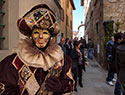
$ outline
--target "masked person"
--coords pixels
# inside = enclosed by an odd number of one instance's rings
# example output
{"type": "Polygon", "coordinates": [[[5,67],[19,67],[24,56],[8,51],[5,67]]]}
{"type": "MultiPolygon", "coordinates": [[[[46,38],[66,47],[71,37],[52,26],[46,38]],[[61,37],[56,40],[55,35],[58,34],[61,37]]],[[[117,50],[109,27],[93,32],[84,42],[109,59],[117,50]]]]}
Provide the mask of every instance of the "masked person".
{"type": "Polygon", "coordinates": [[[28,37],[20,41],[18,46],[17,47],[17,48],[13,54],[8,56],[0,62],[0,95],[60,95],[69,93],[71,94],[73,90],[73,80],[71,74],[70,64],[68,63],[68,59],[66,58],[67,60],[64,60],[64,55],[62,50],[58,44],[52,42],[51,38],[57,35],[59,31],[58,23],[57,23],[55,15],[51,9],[45,4],[41,4],[34,7],[29,11],[21,18],[18,20],[17,25],[21,33],[28,37]]]}

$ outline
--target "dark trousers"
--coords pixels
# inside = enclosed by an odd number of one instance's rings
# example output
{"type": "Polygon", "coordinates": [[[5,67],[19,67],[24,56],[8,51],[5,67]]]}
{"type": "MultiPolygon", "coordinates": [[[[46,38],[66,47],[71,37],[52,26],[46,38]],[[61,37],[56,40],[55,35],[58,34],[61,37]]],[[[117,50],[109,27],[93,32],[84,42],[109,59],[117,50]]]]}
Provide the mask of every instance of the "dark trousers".
{"type": "Polygon", "coordinates": [[[93,59],[93,48],[88,48],[88,57],[89,59],[93,59]]]}
{"type": "Polygon", "coordinates": [[[80,84],[82,84],[82,66],[80,65],[79,64],[78,69],[76,69],[72,70],[73,76],[74,81],[75,79],[75,89],[77,86],[77,82],[80,84]],[[78,80],[79,78],[79,82],[78,80]],[[77,72],[78,72],[78,73],[77,74],[77,72]]]}
{"type": "Polygon", "coordinates": [[[114,77],[114,73],[113,73],[109,71],[108,70],[108,75],[106,79],[107,83],[108,81],[112,81],[112,80],[114,77]]]}
{"type": "Polygon", "coordinates": [[[78,78],[79,76],[79,84],[82,84],[82,68],[83,70],[82,65],[80,65],[78,66],[79,70],[78,68],[79,73],[78,78]]]}
{"type": "Polygon", "coordinates": [[[119,82],[118,81],[117,79],[115,86],[114,95],[121,95],[122,93],[122,88],[119,82]]]}
{"type": "Polygon", "coordinates": [[[123,95],[125,95],[125,86],[121,84],[122,88],[123,95]]]}
{"type": "Polygon", "coordinates": [[[77,87],[77,83],[78,73],[78,68],[72,68],[73,80],[74,78],[75,84],[75,89],[77,87]]]}

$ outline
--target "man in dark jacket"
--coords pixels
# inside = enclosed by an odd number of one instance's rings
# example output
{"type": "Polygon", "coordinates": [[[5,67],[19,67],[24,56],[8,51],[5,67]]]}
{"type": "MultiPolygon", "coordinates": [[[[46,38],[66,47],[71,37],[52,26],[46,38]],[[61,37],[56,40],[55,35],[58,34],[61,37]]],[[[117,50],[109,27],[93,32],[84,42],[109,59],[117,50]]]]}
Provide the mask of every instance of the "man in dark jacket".
{"type": "Polygon", "coordinates": [[[106,55],[109,69],[108,67],[108,75],[106,79],[107,84],[110,84],[108,85],[113,86],[114,85],[112,81],[116,81],[114,78],[114,72],[111,72],[110,67],[111,69],[112,64],[111,66],[112,62],[112,49],[114,45],[114,37],[112,35],[111,40],[108,41],[106,45],[106,55]]]}
{"type": "Polygon", "coordinates": [[[64,45],[65,43],[65,38],[62,37],[60,42],[59,45],[62,49],[64,53],[65,55],[66,53],[66,49],[64,45]]]}
{"type": "Polygon", "coordinates": [[[93,51],[94,45],[93,41],[89,38],[88,41],[88,58],[93,59],[93,55],[94,49],[93,51]]]}
{"type": "MultiPolygon", "coordinates": [[[[115,58],[116,50],[116,49],[120,44],[122,40],[122,33],[116,33],[114,36],[115,41],[114,44],[112,51],[112,55],[113,57],[112,62],[113,60],[112,65],[112,69],[111,67],[112,70],[111,71],[115,73],[116,73],[116,69],[117,67],[115,65],[115,60],[116,56],[115,58]]],[[[122,89],[120,84],[118,80],[117,80],[115,85],[114,94],[115,95],[121,95],[122,91],[122,89]]]]}
{"type": "Polygon", "coordinates": [[[123,95],[125,95],[125,33],[123,36],[123,42],[122,40],[121,45],[119,45],[116,49],[116,57],[115,55],[116,59],[115,57],[116,67],[118,80],[120,83],[123,89],[123,95]]]}

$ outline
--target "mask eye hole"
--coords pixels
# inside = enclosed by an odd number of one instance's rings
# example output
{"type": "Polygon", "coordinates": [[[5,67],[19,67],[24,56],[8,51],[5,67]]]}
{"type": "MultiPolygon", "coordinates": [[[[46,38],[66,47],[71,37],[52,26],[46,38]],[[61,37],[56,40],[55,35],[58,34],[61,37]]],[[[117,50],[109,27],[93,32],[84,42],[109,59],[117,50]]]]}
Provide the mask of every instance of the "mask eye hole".
{"type": "Polygon", "coordinates": [[[39,32],[37,31],[35,31],[34,34],[39,34],[39,32]]]}
{"type": "Polygon", "coordinates": [[[43,34],[49,34],[47,32],[43,32],[43,34]]]}

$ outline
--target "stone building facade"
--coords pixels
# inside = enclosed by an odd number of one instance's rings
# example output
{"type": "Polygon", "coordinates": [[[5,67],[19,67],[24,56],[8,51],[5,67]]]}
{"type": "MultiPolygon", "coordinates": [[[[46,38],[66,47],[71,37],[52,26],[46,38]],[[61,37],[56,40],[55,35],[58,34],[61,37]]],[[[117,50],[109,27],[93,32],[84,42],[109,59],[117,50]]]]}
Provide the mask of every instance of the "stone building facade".
{"type": "MultiPolygon", "coordinates": [[[[88,33],[88,38],[91,38],[94,42],[94,54],[97,60],[101,65],[105,67],[106,66],[105,61],[106,61],[105,59],[105,55],[104,38],[105,38],[104,25],[103,25],[105,21],[111,20],[112,19],[115,23],[118,19],[120,23],[120,28],[119,30],[124,32],[125,30],[125,21],[124,23],[125,17],[125,12],[124,8],[125,4],[124,0],[91,0],[88,11],[87,12],[85,22],[85,30],[87,35],[88,33]]],[[[115,24],[114,27],[115,29],[115,24]]]]}
{"type": "MultiPolygon", "coordinates": [[[[62,27],[62,24],[66,25],[64,24],[66,23],[62,23],[61,16],[62,18],[62,12],[61,9],[65,10],[64,11],[67,9],[63,8],[65,9],[61,8],[64,7],[65,4],[64,3],[68,0],[13,0],[13,2],[10,0],[0,0],[0,60],[4,58],[6,56],[11,53],[13,49],[16,45],[18,43],[19,39],[25,37],[19,33],[17,26],[17,20],[21,17],[29,10],[35,5],[43,3],[48,5],[55,13],[56,14],[58,23],[60,23],[60,29],[61,31],[59,32],[65,32],[62,30],[67,30],[67,32],[70,31],[71,33],[72,29],[72,28],[67,27],[67,29],[64,28],[66,27],[62,27]]],[[[65,14],[63,14],[64,15],[64,19],[66,22],[65,18],[66,20],[66,13],[68,14],[69,18],[68,22],[69,24],[71,20],[72,22],[72,13],[71,15],[73,8],[75,8],[73,4],[74,4],[73,1],[74,0],[70,0],[69,4],[69,8],[67,8],[68,12],[67,10],[65,14]],[[68,13],[69,12],[71,13],[68,13]]],[[[58,41],[60,38],[60,34],[59,34],[56,39],[58,41]]],[[[72,34],[71,35],[67,34],[70,38],[72,34]]]]}
{"type": "Polygon", "coordinates": [[[61,18],[61,37],[68,38],[70,38],[71,40],[73,33],[72,35],[73,27],[72,29],[73,21],[73,10],[75,10],[75,6],[73,0],[61,0],[61,4],[62,8],[61,13],[62,13],[61,18]]]}
{"type": "MultiPolygon", "coordinates": [[[[117,22],[118,19],[120,23],[120,27],[119,31],[125,32],[125,0],[104,0],[103,4],[104,4],[103,12],[104,14],[104,19],[103,17],[104,21],[105,21],[110,19],[111,17],[113,21],[116,22],[117,22]]],[[[115,29],[115,24],[114,27],[115,29]]]]}
{"type": "Polygon", "coordinates": [[[102,63],[104,59],[103,50],[104,50],[103,47],[104,49],[103,44],[103,39],[102,39],[104,35],[102,34],[104,34],[103,27],[103,4],[102,0],[91,0],[88,11],[86,16],[85,25],[85,29],[86,33],[88,36],[88,38],[92,39],[94,43],[94,54],[97,59],[98,62],[101,63],[102,63]]]}

